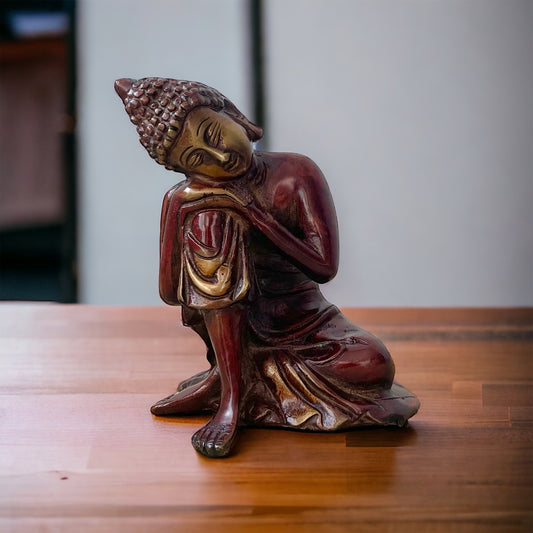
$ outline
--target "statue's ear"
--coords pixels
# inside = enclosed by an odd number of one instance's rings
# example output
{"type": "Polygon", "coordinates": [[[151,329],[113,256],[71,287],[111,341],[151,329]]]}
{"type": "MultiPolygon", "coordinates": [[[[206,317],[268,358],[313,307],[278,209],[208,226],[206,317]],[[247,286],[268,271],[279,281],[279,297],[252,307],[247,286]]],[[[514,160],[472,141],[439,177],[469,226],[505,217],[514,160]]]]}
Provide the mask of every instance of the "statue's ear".
{"type": "Polygon", "coordinates": [[[247,132],[249,139],[253,142],[260,140],[263,136],[263,129],[250,121],[237,109],[233,103],[226,99],[224,109],[225,113],[232,117],[234,121],[241,125],[247,132]]]}
{"type": "Polygon", "coordinates": [[[246,124],[243,124],[243,127],[247,130],[248,134],[249,137],[252,142],[255,142],[259,140],[263,137],[263,129],[260,127],[246,120],[246,124]]]}
{"type": "Polygon", "coordinates": [[[263,129],[255,124],[251,122],[243,115],[240,113],[236,116],[232,116],[233,119],[245,129],[251,142],[255,142],[259,140],[263,137],[263,129]]]}

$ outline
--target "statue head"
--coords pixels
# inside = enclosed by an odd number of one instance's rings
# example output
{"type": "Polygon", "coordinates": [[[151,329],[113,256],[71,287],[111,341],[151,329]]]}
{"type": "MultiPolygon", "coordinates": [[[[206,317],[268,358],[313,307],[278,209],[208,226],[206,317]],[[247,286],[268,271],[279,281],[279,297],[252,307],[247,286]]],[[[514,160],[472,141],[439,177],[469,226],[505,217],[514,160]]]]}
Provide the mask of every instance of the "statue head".
{"type": "Polygon", "coordinates": [[[252,150],[251,143],[263,137],[261,128],[250,122],[226,97],[216,90],[198,82],[160,78],[144,78],[137,80],[124,78],[115,81],[115,88],[123,102],[131,121],[136,127],[141,143],[151,157],[168,169],[186,173],[196,172],[214,178],[230,179],[244,173],[250,165],[252,150]]]}

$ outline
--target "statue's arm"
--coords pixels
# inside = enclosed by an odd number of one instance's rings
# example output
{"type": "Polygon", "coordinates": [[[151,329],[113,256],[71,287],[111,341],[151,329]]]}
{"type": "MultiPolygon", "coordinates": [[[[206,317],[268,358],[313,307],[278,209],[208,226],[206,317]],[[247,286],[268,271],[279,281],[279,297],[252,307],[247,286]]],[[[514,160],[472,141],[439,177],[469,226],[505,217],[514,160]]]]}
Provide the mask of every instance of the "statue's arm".
{"type": "Polygon", "coordinates": [[[271,195],[271,209],[265,209],[253,202],[247,206],[249,220],[277,246],[291,258],[295,263],[315,281],[323,283],[333,278],[337,272],[339,255],[338,230],[335,209],[329,188],[321,172],[313,162],[305,157],[304,164],[300,165],[291,173],[277,184],[271,195]],[[287,227],[279,221],[275,214],[284,211],[293,212],[291,226],[287,227]]]}
{"type": "Polygon", "coordinates": [[[181,268],[179,251],[176,247],[178,243],[177,235],[178,229],[178,215],[181,204],[180,189],[180,183],[168,191],[164,197],[161,214],[160,231],[160,257],[159,280],[159,288],[160,296],[165,303],[172,305],[178,305],[177,295],[179,274],[181,268]]]}

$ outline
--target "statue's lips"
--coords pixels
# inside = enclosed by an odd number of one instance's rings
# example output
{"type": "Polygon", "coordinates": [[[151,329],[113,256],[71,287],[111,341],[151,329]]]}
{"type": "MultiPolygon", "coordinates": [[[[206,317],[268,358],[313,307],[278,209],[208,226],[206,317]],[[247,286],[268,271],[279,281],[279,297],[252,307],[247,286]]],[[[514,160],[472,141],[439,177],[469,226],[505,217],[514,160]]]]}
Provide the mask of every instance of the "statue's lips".
{"type": "Polygon", "coordinates": [[[241,158],[238,153],[232,152],[228,161],[225,163],[223,167],[225,171],[230,172],[234,171],[240,164],[241,158]]]}

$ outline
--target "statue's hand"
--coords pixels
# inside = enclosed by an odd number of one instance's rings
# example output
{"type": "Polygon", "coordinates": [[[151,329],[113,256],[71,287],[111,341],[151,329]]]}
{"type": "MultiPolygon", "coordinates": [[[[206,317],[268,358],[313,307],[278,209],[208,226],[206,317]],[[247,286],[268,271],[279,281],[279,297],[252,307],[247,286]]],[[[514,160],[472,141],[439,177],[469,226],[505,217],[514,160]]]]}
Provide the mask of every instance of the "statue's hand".
{"type": "Polygon", "coordinates": [[[227,198],[233,199],[239,206],[246,206],[257,200],[249,187],[245,187],[239,182],[225,182],[223,187],[214,186],[192,181],[183,189],[181,194],[183,201],[187,202],[209,197],[216,197],[227,198]]]}
{"type": "Polygon", "coordinates": [[[248,219],[248,210],[247,205],[243,203],[236,197],[225,193],[219,194],[212,191],[208,192],[204,191],[203,195],[196,199],[187,202],[182,205],[180,209],[180,221],[182,224],[186,217],[189,213],[205,209],[230,209],[240,214],[243,218],[248,219]]]}
{"type": "Polygon", "coordinates": [[[215,199],[220,197],[222,202],[224,198],[231,199],[241,205],[246,205],[247,202],[229,188],[212,187],[194,183],[190,183],[181,192],[182,201],[186,202],[190,202],[206,198],[211,198],[213,202],[215,199]]]}

